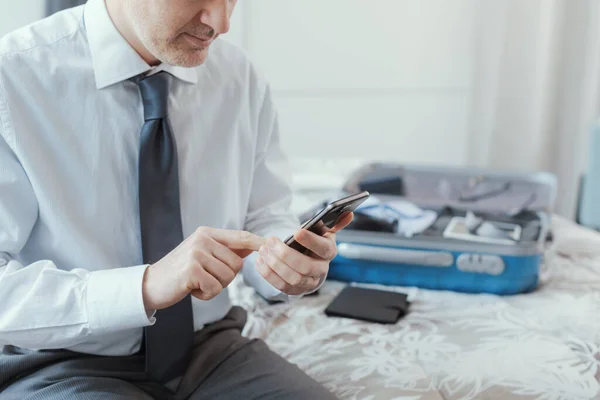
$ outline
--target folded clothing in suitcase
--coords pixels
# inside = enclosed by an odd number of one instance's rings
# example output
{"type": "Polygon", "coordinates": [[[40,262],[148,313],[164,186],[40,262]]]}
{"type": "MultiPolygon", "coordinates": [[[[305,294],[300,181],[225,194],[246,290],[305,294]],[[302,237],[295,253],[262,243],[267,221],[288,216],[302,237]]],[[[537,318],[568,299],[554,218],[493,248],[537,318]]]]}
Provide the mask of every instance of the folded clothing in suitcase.
{"type": "MultiPolygon", "coordinates": [[[[370,164],[354,173],[343,189],[348,192],[370,190],[383,204],[398,199],[412,202],[422,209],[435,212],[436,217],[427,228],[417,233],[395,232],[389,229],[370,230],[364,226],[350,226],[337,234],[339,255],[332,261],[328,278],[336,280],[404,286],[477,293],[512,294],[530,291],[536,288],[544,245],[549,232],[551,209],[555,198],[556,178],[547,173],[521,174],[475,169],[418,167],[389,164],[370,164]]],[[[401,226],[403,217],[399,216],[396,226],[401,226]]]]}

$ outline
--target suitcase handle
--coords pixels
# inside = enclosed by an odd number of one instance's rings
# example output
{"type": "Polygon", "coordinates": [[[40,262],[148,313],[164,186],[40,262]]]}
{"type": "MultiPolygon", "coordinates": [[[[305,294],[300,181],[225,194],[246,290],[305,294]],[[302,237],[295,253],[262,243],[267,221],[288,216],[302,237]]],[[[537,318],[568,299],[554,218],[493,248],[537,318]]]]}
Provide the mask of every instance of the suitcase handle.
{"type": "Polygon", "coordinates": [[[401,249],[345,243],[338,243],[338,252],[339,256],[349,259],[367,261],[416,265],[434,267],[450,267],[454,265],[454,256],[448,252],[424,251],[401,249]]]}

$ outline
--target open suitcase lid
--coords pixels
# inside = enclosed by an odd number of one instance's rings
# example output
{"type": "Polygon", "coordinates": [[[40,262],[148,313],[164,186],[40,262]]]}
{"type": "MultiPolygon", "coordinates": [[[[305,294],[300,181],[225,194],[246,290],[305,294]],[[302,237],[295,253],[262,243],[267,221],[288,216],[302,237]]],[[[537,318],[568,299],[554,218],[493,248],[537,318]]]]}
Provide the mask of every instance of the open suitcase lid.
{"type": "Polygon", "coordinates": [[[373,195],[385,195],[401,196],[423,208],[437,209],[448,206],[453,208],[466,209],[475,212],[517,214],[522,211],[552,212],[556,195],[556,177],[549,173],[517,173],[474,168],[458,168],[414,166],[389,163],[370,163],[356,170],[345,183],[344,190],[350,193],[368,189],[373,195]]]}

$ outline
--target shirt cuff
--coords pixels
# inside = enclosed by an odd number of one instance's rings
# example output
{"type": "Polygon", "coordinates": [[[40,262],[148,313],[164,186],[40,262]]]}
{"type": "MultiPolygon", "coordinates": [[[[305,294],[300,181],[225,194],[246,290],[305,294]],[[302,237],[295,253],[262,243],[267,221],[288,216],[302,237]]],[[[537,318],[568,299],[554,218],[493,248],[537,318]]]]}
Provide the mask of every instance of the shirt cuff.
{"type": "Polygon", "coordinates": [[[142,289],[143,278],[148,265],[141,265],[132,267],[111,269],[91,272],[88,281],[86,298],[90,329],[93,334],[107,333],[152,325],[155,321],[152,311],[148,312],[144,307],[142,289]]]}

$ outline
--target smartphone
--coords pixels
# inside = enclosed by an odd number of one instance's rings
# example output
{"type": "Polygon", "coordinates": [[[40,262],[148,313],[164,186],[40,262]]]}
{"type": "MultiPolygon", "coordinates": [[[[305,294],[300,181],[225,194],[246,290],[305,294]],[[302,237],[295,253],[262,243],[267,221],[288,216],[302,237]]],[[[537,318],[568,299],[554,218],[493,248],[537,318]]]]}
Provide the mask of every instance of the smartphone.
{"type": "MultiPolygon", "coordinates": [[[[335,226],[338,221],[354,210],[370,196],[369,192],[365,191],[348,196],[332,202],[319,211],[311,218],[302,225],[300,229],[305,229],[322,236],[335,226]]],[[[293,235],[285,239],[284,243],[301,253],[305,253],[307,249],[295,240],[293,235]]]]}

